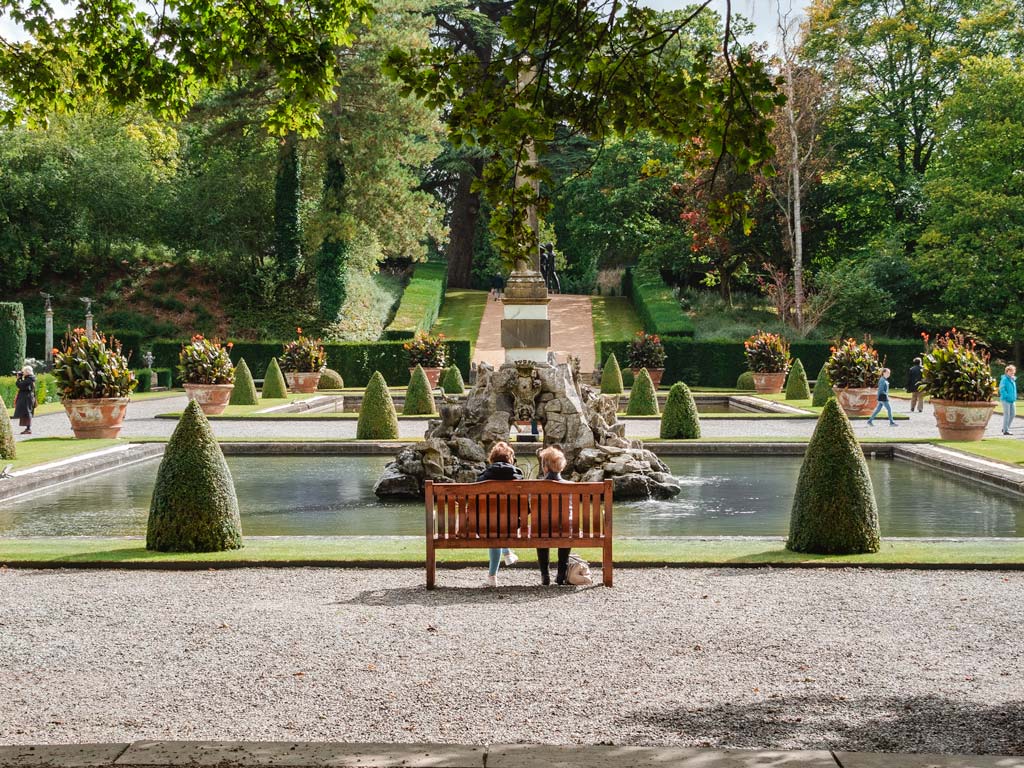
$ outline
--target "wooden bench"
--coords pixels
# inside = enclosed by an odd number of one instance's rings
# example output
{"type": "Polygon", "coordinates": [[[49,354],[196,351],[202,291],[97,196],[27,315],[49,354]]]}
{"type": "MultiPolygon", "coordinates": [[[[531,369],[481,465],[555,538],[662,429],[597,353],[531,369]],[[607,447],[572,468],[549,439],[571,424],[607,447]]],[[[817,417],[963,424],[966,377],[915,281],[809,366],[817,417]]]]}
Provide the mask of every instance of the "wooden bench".
{"type": "Polygon", "coordinates": [[[425,483],[426,525],[426,563],[427,589],[435,588],[436,549],[497,548],[501,547],[540,548],[601,548],[603,584],[611,588],[613,579],[612,548],[612,482],[572,483],[538,480],[517,481],[489,481],[474,483],[425,483]]]}

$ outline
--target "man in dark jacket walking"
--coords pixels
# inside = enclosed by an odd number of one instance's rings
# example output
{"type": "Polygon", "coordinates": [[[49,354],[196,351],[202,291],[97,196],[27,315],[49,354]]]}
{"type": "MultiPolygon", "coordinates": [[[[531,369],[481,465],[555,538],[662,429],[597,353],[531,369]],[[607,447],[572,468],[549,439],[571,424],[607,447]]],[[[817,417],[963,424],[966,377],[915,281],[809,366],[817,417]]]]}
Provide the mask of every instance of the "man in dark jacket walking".
{"type": "Polygon", "coordinates": [[[908,370],[907,384],[906,389],[911,395],[911,413],[916,409],[919,413],[923,411],[924,393],[921,387],[923,376],[922,360],[918,357],[913,359],[913,364],[908,370]]]}

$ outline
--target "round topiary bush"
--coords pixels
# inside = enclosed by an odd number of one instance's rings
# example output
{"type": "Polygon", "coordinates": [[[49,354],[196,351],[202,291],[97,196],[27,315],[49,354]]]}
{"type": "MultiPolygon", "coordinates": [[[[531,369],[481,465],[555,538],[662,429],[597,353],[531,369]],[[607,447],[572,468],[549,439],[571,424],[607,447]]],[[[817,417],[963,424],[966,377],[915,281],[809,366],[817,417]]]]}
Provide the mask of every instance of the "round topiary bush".
{"type": "Polygon", "coordinates": [[[6,405],[2,397],[0,397],[0,459],[9,460],[14,460],[16,457],[16,449],[13,431],[6,405]]]}
{"type": "Polygon", "coordinates": [[[222,452],[198,403],[190,401],[168,443],[158,471],[148,520],[146,546],[150,550],[172,552],[208,552],[242,548],[242,535],[238,505],[233,480],[222,452]]]}
{"type": "Polygon", "coordinates": [[[817,377],[813,391],[812,400],[812,406],[819,407],[823,407],[834,394],[832,390],[832,384],[827,371],[827,361],[822,367],[817,377]]]}
{"type": "Polygon", "coordinates": [[[442,373],[439,382],[442,391],[447,394],[463,394],[465,391],[465,384],[459,368],[453,365],[445,369],[442,373]]]}
{"type": "Polygon", "coordinates": [[[406,393],[403,411],[403,415],[435,415],[436,411],[434,397],[426,374],[421,365],[417,365],[414,369],[406,393]]]}
{"type": "Polygon", "coordinates": [[[234,385],[229,402],[230,405],[255,405],[259,403],[259,396],[250,370],[243,357],[234,369],[234,385]]]}
{"type": "Polygon", "coordinates": [[[646,368],[642,368],[636,376],[631,390],[626,413],[631,416],[650,415],[656,415],[660,413],[656,392],[651,378],[646,368]]]}
{"type": "Polygon", "coordinates": [[[340,373],[332,369],[324,368],[321,372],[321,376],[318,383],[318,390],[334,390],[344,388],[344,382],[340,373]]]}
{"type": "Polygon", "coordinates": [[[743,372],[737,379],[736,388],[737,390],[746,391],[752,391],[756,389],[755,385],[753,372],[748,370],[743,372]]]}
{"type": "Polygon", "coordinates": [[[600,391],[604,394],[622,394],[624,391],[624,386],[621,369],[615,355],[611,354],[606,360],[602,372],[600,391]]]}
{"type": "Polygon", "coordinates": [[[786,382],[785,395],[785,400],[801,400],[810,399],[811,395],[805,370],[799,358],[796,358],[791,368],[786,382]]]}
{"type": "Polygon", "coordinates": [[[264,377],[263,389],[261,393],[262,399],[286,399],[288,395],[287,390],[287,384],[276,358],[272,358],[264,377]]]}
{"type": "Polygon", "coordinates": [[[694,439],[700,437],[700,423],[695,401],[687,385],[682,382],[677,382],[670,388],[661,422],[660,437],[664,439],[694,439]]]}
{"type": "Polygon", "coordinates": [[[19,302],[0,302],[0,375],[7,375],[12,371],[19,369],[23,366],[26,352],[26,330],[23,304],[19,302]]]}
{"type": "Polygon", "coordinates": [[[357,426],[357,439],[397,439],[399,434],[397,416],[393,402],[384,377],[380,372],[376,371],[372,376],[364,392],[363,399],[357,426]]]}
{"type": "Polygon", "coordinates": [[[848,554],[877,552],[881,546],[877,508],[867,464],[848,419],[833,398],[826,403],[808,446],[797,483],[791,516],[789,537],[786,546],[792,551],[817,554],[848,554]]]}

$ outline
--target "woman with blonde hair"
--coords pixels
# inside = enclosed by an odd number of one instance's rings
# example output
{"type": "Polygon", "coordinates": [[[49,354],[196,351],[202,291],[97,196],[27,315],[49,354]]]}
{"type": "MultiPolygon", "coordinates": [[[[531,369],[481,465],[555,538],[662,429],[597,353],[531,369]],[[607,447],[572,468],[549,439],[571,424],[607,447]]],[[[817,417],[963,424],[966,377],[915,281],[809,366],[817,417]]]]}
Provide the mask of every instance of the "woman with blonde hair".
{"type": "MultiPolygon", "coordinates": [[[[488,460],[489,464],[477,478],[478,482],[490,480],[524,480],[523,472],[515,465],[515,456],[514,451],[509,443],[501,441],[494,444],[489,453],[488,460]]],[[[519,560],[511,549],[490,548],[488,575],[484,587],[497,587],[497,576],[502,556],[505,556],[506,564],[510,566],[519,560]]]]}
{"type": "Polygon", "coordinates": [[[17,375],[16,382],[17,393],[14,404],[14,417],[19,419],[19,425],[25,427],[21,434],[26,435],[32,434],[31,429],[33,416],[36,405],[36,380],[31,366],[25,365],[17,375]]]}
{"type": "MultiPolygon", "coordinates": [[[[567,464],[566,456],[560,447],[556,445],[551,445],[541,450],[538,454],[540,466],[540,479],[558,482],[571,482],[564,479],[561,474],[567,464]]],[[[569,556],[572,548],[558,548],[557,558],[556,585],[566,585],[569,556]]],[[[550,585],[549,560],[551,551],[547,548],[538,548],[536,552],[542,578],[542,585],[550,585]]],[[[569,520],[572,521],[573,511],[571,505],[571,498],[569,498],[569,520]]]]}

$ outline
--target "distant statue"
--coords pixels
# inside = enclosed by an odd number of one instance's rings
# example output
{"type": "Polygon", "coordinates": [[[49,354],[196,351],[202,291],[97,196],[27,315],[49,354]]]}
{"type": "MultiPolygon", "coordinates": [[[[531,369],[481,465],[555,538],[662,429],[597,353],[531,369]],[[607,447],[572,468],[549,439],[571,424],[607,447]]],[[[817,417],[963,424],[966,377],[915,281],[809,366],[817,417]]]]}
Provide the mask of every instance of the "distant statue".
{"type": "Polygon", "coordinates": [[[549,242],[540,245],[540,260],[541,272],[549,292],[560,293],[560,282],[556,270],[554,245],[549,242]]]}

